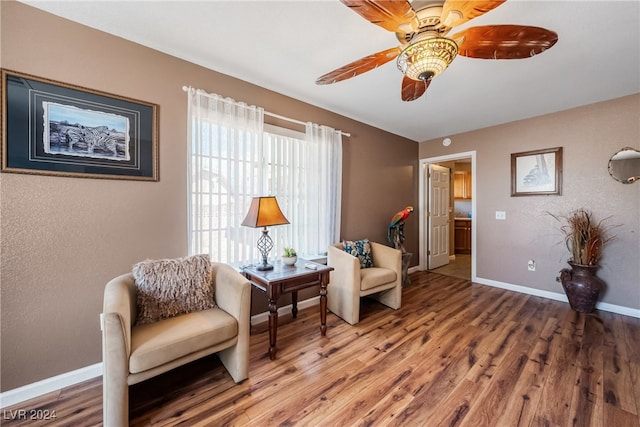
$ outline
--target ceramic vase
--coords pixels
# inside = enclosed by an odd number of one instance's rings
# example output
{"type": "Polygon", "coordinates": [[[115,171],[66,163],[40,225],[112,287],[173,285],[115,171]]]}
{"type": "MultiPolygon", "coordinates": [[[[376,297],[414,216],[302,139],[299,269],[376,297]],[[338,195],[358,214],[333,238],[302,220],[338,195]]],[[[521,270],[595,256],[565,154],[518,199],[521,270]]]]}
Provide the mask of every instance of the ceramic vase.
{"type": "Polygon", "coordinates": [[[572,309],[578,312],[589,313],[594,310],[600,294],[602,290],[605,286],[605,282],[596,276],[598,266],[594,265],[585,265],[575,264],[570,261],[568,263],[572,269],[561,269],[560,276],[555,279],[562,284],[572,309]]]}
{"type": "Polygon", "coordinates": [[[297,256],[289,257],[283,257],[285,256],[281,257],[283,264],[287,265],[288,266],[293,266],[297,261],[297,256]]]}

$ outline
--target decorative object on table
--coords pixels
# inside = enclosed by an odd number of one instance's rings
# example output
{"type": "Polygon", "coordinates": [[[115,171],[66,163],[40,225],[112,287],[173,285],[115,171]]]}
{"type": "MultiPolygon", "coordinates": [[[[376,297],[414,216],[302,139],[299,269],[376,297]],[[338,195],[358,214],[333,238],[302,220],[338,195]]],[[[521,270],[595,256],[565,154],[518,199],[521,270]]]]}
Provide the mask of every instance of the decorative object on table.
{"type": "Polygon", "coordinates": [[[275,196],[267,196],[265,197],[255,197],[253,198],[248,212],[241,225],[254,228],[263,227],[262,234],[257,243],[257,246],[262,256],[262,264],[256,268],[260,271],[272,270],[274,267],[267,262],[269,252],[273,247],[273,240],[269,237],[267,227],[271,226],[289,224],[289,221],[285,217],[280,209],[275,196]]]}
{"type": "Polygon", "coordinates": [[[511,153],[511,196],[550,195],[561,195],[562,173],[562,161],[563,151],[562,147],[555,147],[546,149],[515,153],[511,153]]]}
{"type": "Polygon", "coordinates": [[[406,253],[406,249],[404,248],[403,243],[405,239],[404,232],[404,224],[407,218],[410,216],[414,209],[412,206],[407,206],[402,210],[396,213],[392,218],[388,228],[388,241],[392,244],[394,248],[399,249],[404,253],[406,253]]]}
{"type": "Polygon", "coordinates": [[[608,218],[596,222],[592,213],[584,208],[580,208],[562,216],[551,215],[563,224],[560,229],[564,236],[564,240],[571,256],[568,262],[572,269],[562,269],[556,280],[562,284],[572,309],[578,312],[588,313],[594,310],[602,289],[607,285],[595,275],[606,244],[614,238],[609,232],[612,226],[604,223],[608,218]]]}
{"type": "Polygon", "coordinates": [[[288,266],[294,266],[297,261],[297,254],[294,248],[290,247],[285,247],[283,251],[283,255],[281,257],[283,263],[288,266]]]}
{"type": "Polygon", "coordinates": [[[613,155],[610,159],[608,165],[608,170],[611,177],[620,182],[626,184],[634,183],[640,179],[640,151],[636,149],[628,147],[625,147],[613,155]]]}
{"type": "Polygon", "coordinates": [[[1,168],[3,172],[95,178],[124,179],[158,181],[158,105],[3,69],[1,73],[2,85],[2,159],[1,168]]]}

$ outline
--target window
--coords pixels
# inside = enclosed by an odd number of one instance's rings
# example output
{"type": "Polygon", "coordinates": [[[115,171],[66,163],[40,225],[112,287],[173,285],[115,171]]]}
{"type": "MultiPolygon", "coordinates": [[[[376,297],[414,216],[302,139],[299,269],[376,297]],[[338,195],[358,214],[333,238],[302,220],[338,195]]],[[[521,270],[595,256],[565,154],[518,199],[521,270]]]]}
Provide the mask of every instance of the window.
{"type": "Polygon", "coordinates": [[[240,226],[248,210],[252,196],[274,195],[290,224],[268,228],[275,247],[270,254],[271,259],[278,257],[285,246],[294,246],[301,256],[325,253],[328,245],[339,239],[341,168],[341,140],[340,133],[324,126],[307,124],[305,134],[263,124],[263,110],[199,91],[190,91],[189,98],[189,215],[189,250],[191,254],[208,253],[213,260],[227,263],[242,262],[257,262],[260,258],[255,245],[261,230],[240,226]]]}

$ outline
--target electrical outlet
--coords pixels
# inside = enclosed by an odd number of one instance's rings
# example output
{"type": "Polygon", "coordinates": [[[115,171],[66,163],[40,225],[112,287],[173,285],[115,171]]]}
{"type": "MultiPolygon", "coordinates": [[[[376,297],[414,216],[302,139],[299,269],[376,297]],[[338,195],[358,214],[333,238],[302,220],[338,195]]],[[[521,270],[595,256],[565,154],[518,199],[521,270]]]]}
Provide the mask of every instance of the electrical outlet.
{"type": "Polygon", "coordinates": [[[536,269],[536,265],[534,260],[529,260],[527,265],[528,271],[535,271],[536,269]]]}
{"type": "Polygon", "coordinates": [[[499,220],[505,220],[506,218],[506,212],[504,211],[496,211],[495,216],[496,219],[499,220]]]}

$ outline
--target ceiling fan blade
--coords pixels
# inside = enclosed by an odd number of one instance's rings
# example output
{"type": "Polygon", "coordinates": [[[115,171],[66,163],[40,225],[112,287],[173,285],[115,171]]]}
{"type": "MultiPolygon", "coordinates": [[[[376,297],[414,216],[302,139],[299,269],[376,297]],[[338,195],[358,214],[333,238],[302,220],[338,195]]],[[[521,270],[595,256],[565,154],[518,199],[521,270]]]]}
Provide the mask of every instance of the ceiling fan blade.
{"type": "Polygon", "coordinates": [[[331,84],[340,81],[348,79],[356,76],[376,68],[396,58],[401,51],[401,47],[397,47],[376,53],[360,59],[330,72],[318,78],[315,83],[319,85],[331,84]]]}
{"type": "Polygon", "coordinates": [[[402,81],[402,93],[401,91],[403,101],[412,101],[417,99],[423,95],[430,84],[431,80],[424,81],[420,80],[415,80],[405,76],[402,81]]]}
{"type": "Polygon", "coordinates": [[[394,32],[401,32],[406,33],[414,31],[418,28],[418,20],[414,10],[409,2],[405,0],[386,1],[376,0],[341,0],[345,5],[370,22],[388,30],[394,32]]]}
{"type": "Polygon", "coordinates": [[[450,37],[459,45],[458,54],[468,57],[484,59],[521,59],[530,57],[541,53],[555,45],[558,40],[558,36],[555,32],[539,27],[515,25],[492,25],[486,26],[471,27],[450,37]]]}
{"type": "Polygon", "coordinates": [[[441,21],[445,27],[453,27],[458,26],[472,19],[488,12],[499,6],[507,0],[484,0],[480,1],[454,0],[446,0],[443,5],[443,9],[441,15],[441,21]]]}

